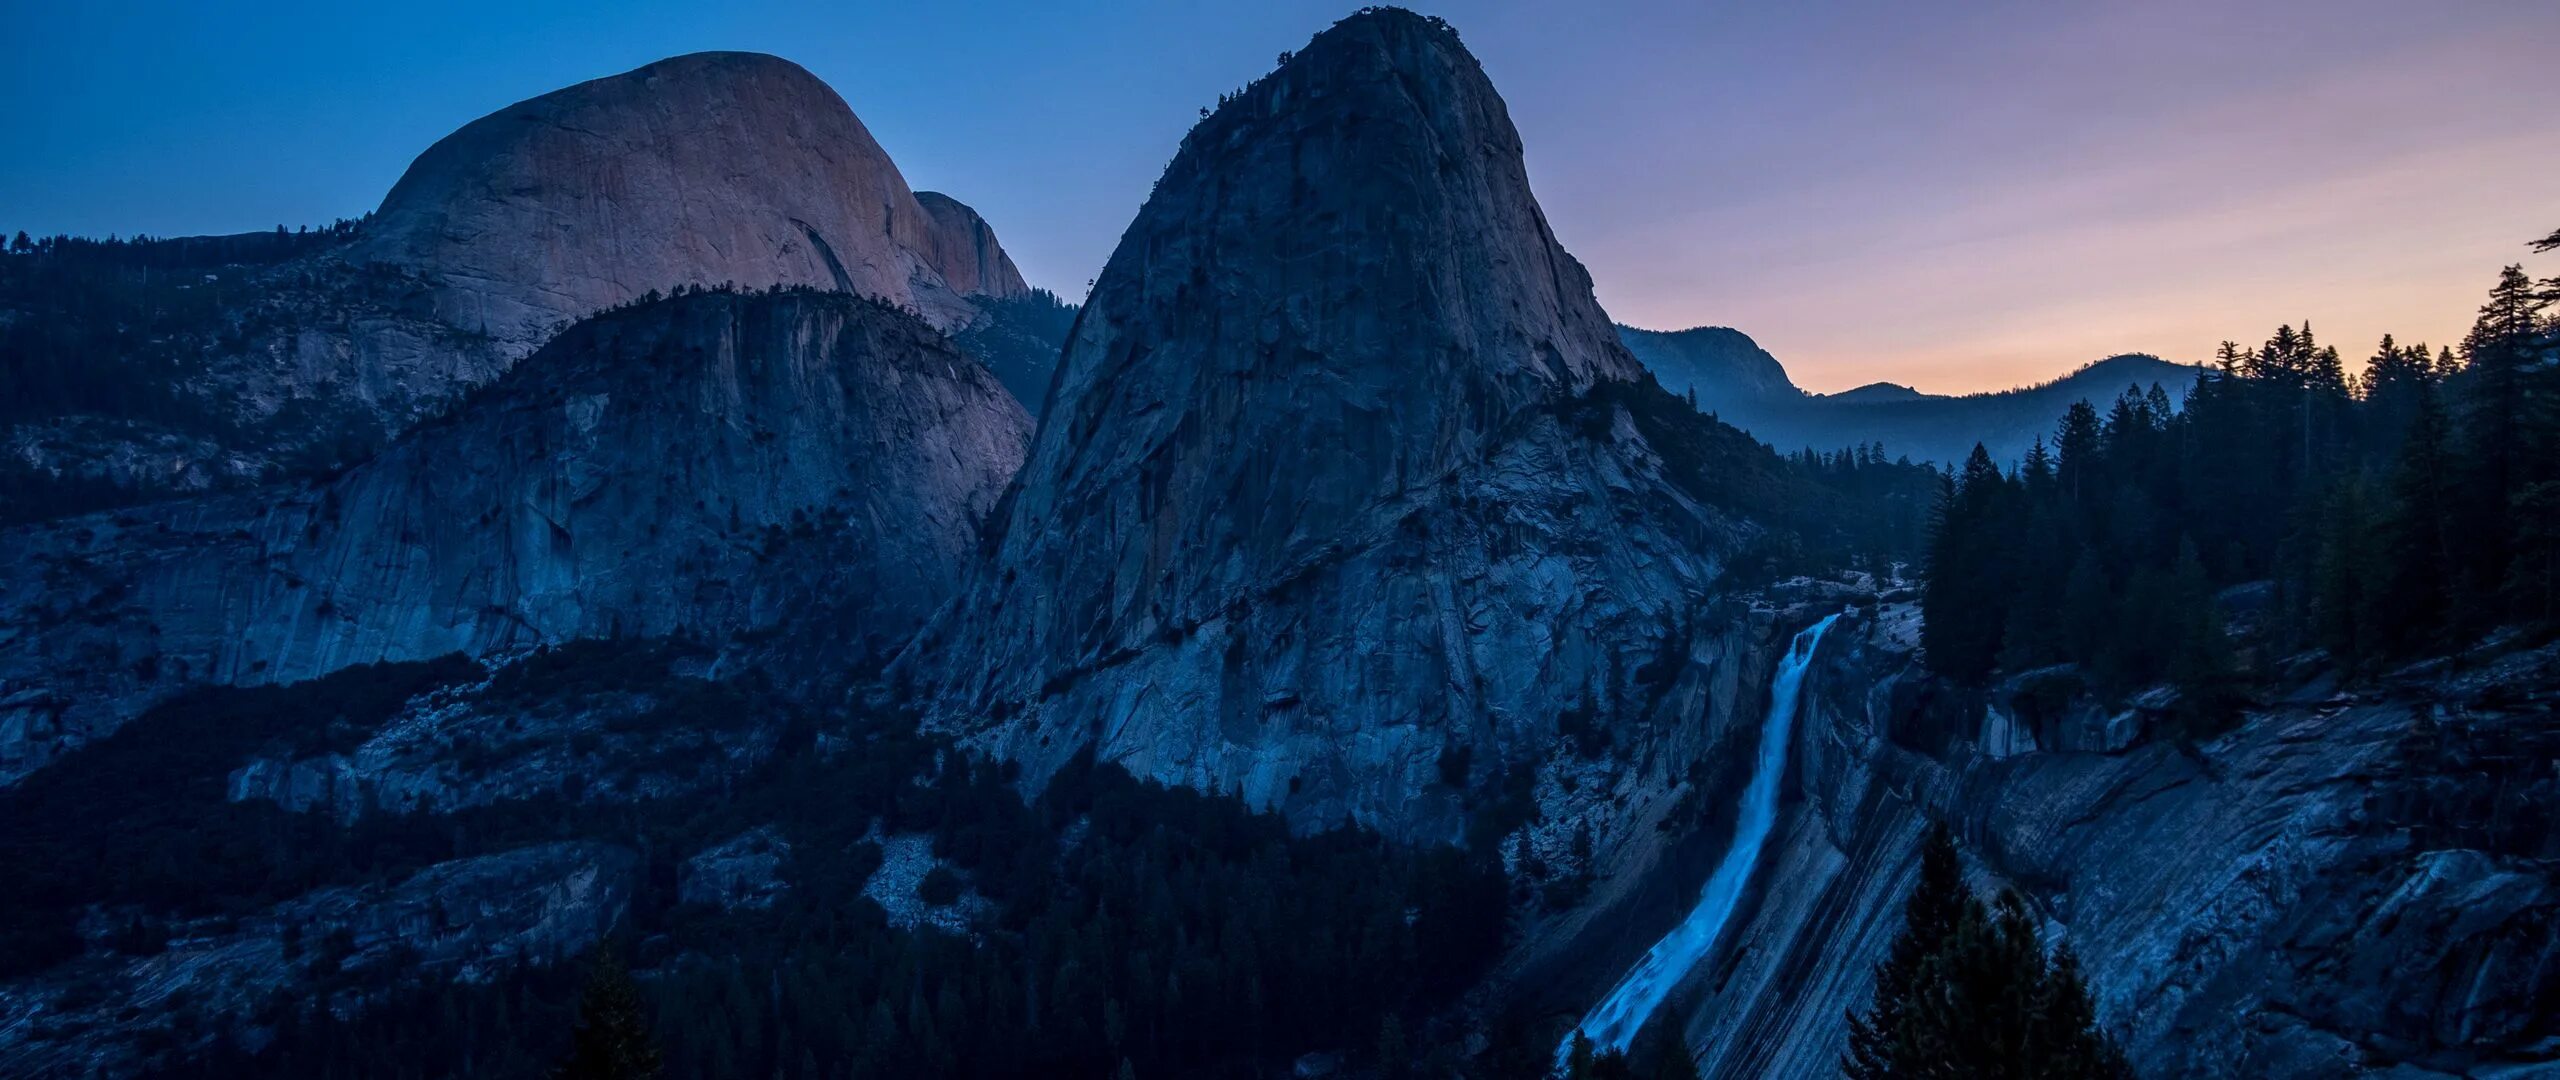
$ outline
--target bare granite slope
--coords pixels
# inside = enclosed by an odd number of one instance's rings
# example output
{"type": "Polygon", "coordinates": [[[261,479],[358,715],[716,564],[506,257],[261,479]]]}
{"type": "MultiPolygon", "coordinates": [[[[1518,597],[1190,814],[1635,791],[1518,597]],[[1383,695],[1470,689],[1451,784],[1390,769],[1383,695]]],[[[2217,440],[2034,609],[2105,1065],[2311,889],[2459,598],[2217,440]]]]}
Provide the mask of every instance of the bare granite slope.
{"type": "Polygon", "coordinates": [[[1657,459],[1623,418],[1567,422],[1563,412],[1597,383],[1639,377],[1579,264],[1557,244],[1527,184],[1519,137],[1485,74],[1443,23],[1383,9],[1345,19],[1194,129],[1126,234],[1079,318],[1028,462],[1000,518],[993,559],[910,660],[940,684],[943,715],[1043,775],[1086,746],[1144,776],[1243,794],[1310,824],[1355,817],[1409,837],[1454,837],[1461,823],[1458,794],[1436,771],[1444,749],[1467,755],[1483,774],[1548,751],[1561,716],[1579,710],[1616,724],[1648,701],[1634,674],[1660,654],[1743,526],[1662,482],[1657,459]]]}
{"type": "Polygon", "coordinates": [[[444,419],[428,423],[355,470],[307,489],[212,497],[12,529],[5,543],[20,556],[0,571],[0,776],[16,777],[180,684],[294,681],[354,663],[502,650],[576,637],[732,632],[764,626],[821,599],[858,643],[866,633],[894,643],[948,596],[977,546],[979,527],[1020,460],[1029,420],[994,378],[925,323],[873,300],[814,291],[752,296],[711,292],[642,306],[584,322],[444,419]]]}

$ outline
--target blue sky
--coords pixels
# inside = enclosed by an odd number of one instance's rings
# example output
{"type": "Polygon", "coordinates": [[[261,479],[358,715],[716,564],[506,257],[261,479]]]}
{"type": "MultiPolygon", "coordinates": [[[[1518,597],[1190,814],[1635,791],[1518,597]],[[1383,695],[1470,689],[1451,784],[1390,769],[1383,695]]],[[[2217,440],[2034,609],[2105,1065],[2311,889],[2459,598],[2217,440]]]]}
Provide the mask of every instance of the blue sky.
{"type": "MultiPolygon", "coordinates": [[[[1758,337],[1809,387],[1829,390],[1881,379],[1957,391],[2033,381],[2117,350],[2199,359],[2217,342],[2307,318],[2354,356],[2384,330],[2437,342],[2456,337],[2497,268],[2560,222],[2560,4],[2519,0],[1912,4],[1876,3],[1456,3],[1421,6],[1454,21],[1504,93],[1527,143],[1533,180],[1561,239],[1591,267],[1610,312],[1640,326],[1735,325],[1758,337]]],[[[585,10],[534,3],[166,5],[9,3],[0,33],[0,229],[174,235],[322,221],[369,210],[419,150],[468,119],[547,90],[691,50],[744,48],[792,57],[839,89],[917,187],[944,190],[980,208],[1035,283],[1080,294],[1200,107],[1256,75],[1351,6],[1337,3],[631,3],[585,10]]]]}

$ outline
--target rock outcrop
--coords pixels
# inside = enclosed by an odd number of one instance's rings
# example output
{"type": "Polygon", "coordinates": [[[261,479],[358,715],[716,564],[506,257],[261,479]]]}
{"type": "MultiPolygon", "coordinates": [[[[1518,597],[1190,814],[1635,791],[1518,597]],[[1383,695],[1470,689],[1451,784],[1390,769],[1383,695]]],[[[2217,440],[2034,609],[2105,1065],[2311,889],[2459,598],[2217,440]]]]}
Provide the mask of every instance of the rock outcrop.
{"type": "Polygon", "coordinates": [[[940,715],[1042,776],[1087,746],[1141,775],[1244,795],[1310,824],[1356,817],[1407,837],[1454,837],[1460,792],[1437,775],[1444,748],[1481,773],[1546,753],[1567,713],[1613,725],[1645,709],[1641,670],[1677,648],[1674,630],[1744,526],[1661,480],[1659,462],[1623,415],[1565,416],[1594,385],[1641,376],[1592,294],[1588,273],[1557,244],[1528,187],[1518,136],[1486,76],[1443,23],[1383,9],[1346,18],[1193,129],[1104,270],[1069,339],[1036,443],[998,522],[993,560],[909,658],[940,690],[940,715]]]}
{"type": "MultiPolygon", "coordinates": [[[[147,328],[171,385],[139,388],[134,401],[180,401],[127,416],[71,415],[0,431],[0,467],[80,490],[89,505],[240,486],[357,457],[503,372],[573,322],[612,306],[693,286],[763,289],[777,284],[853,292],[913,310],[946,333],[985,320],[982,305],[1029,296],[1029,289],[979,214],[944,195],[917,196],[847,104],[817,77],[781,58],[744,52],[684,55],[517,103],[466,125],[423,152],[352,238],[264,236],[168,241],[131,257],[157,260],[158,278],[56,307],[147,328]],[[115,311],[129,293],[148,299],[143,311],[115,311]]],[[[0,317],[24,300],[0,296],[0,317]]]]}
{"type": "MultiPolygon", "coordinates": [[[[2115,752],[2018,749],[1998,714],[1912,670],[1909,611],[1898,604],[1835,635],[1826,648],[1797,745],[1796,804],[1763,857],[1742,916],[1672,997],[1674,1022],[1709,1077],[1821,1075],[1837,1069],[1848,1012],[1866,1006],[1873,968],[1899,930],[1923,832],[1932,818],[1954,825],[1981,890],[2015,888],[2081,959],[2101,1016],[2144,1076],[2531,1076],[2560,1062],[2550,1009],[2560,985],[2560,832],[2544,810],[2560,792],[2548,768],[2560,741],[2548,718],[2560,648],[2517,651],[2458,673],[2422,666],[2353,696],[2316,686],[2251,714],[2238,729],[2190,748],[2151,738],[2115,752]]],[[[1514,987],[1560,1016],[1588,1006],[1588,979],[1560,978],[1576,961],[1646,940],[1677,918],[1677,906],[1628,903],[1598,913],[1511,973],[1514,987]]],[[[1680,860],[1665,858],[1652,874],[1677,876],[1680,860]]]]}
{"type": "Polygon", "coordinates": [[[914,198],[931,219],[926,262],[938,272],[946,289],[967,297],[981,297],[1000,300],[1025,297],[1031,291],[1012,261],[997,242],[991,227],[976,210],[940,192],[914,192],[914,198]]]}
{"type": "Polygon", "coordinates": [[[1029,420],[995,379],[929,326],[874,299],[803,291],[756,296],[709,292],[613,312],[581,324],[458,409],[335,480],[288,494],[215,497],[11,530],[6,547],[20,556],[0,571],[0,745],[10,780],[45,761],[63,744],[111,726],[175,685],[293,681],[359,662],[500,651],[578,637],[726,633],[765,626],[822,601],[844,662],[899,641],[954,592],[1002,487],[1020,463],[1029,420]]]}
{"type": "Polygon", "coordinates": [[[184,1054],[204,1054],[218,1032],[231,1030],[280,997],[355,1012],[365,1004],[361,995],[332,989],[365,978],[429,976],[469,985],[577,955],[608,935],[625,916],[642,870],[638,856],[626,848],[591,842],[557,842],[433,864],[392,883],[323,888],[258,911],[192,921],[163,950],[137,957],[114,952],[44,976],[0,983],[0,1070],[23,1077],[124,1076],[141,1074],[173,1048],[184,1054]],[[174,1037],[164,1022],[172,1012],[190,1018],[174,1037]]]}
{"type": "Polygon", "coordinates": [[[938,194],[928,211],[844,100],[821,81],[791,62],[759,53],[711,52],[680,56],[522,101],[464,126],[419,155],[363,229],[352,260],[413,268],[437,281],[436,312],[451,325],[529,347],[568,321],[648,293],[695,285],[802,285],[860,293],[921,312],[941,327],[965,321],[968,296],[1016,296],[1026,289],[976,214],[938,194]]]}
{"type": "Polygon", "coordinates": [[[1678,331],[1660,331],[1618,326],[1619,337],[1635,357],[1658,377],[1665,387],[1677,393],[1694,394],[1701,410],[1721,414],[1738,410],[1747,415],[1772,404],[1804,398],[1778,360],[1741,331],[1728,327],[1704,326],[1678,331]]]}

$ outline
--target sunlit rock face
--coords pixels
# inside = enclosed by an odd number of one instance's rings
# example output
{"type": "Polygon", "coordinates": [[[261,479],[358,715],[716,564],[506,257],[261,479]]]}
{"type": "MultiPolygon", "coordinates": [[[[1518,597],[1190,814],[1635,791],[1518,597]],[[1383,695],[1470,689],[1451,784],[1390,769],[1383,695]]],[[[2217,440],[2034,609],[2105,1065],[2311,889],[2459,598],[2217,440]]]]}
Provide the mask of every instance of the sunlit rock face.
{"type": "Polygon", "coordinates": [[[916,192],[913,197],[931,219],[926,262],[939,273],[946,289],[962,296],[1010,299],[1028,295],[1030,290],[1015,265],[997,242],[992,228],[976,210],[940,192],[916,192]]]}
{"type": "Polygon", "coordinates": [[[437,282],[436,310],[447,323],[512,342],[539,343],[562,323],[649,292],[690,285],[804,285],[855,292],[919,311],[941,327],[965,320],[967,296],[1018,296],[1025,287],[974,213],[937,195],[938,210],[928,212],[849,106],[823,82],[791,62],[763,54],[716,52],[685,55],[543,95],[485,116],[439,141],[413,163],[364,230],[355,260],[417,268],[437,282]]]}
{"type": "Polygon", "coordinates": [[[712,293],[641,306],[584,322],[446,418],[424,425],[364,465],[306,490],[204,499],[12,530],[0,590],[10,622],[0,640],[0,756],[11,779],[179,684],[294,680],[360,662],[500,650],[583,636],[727,633],[772,625],[789,613],[823,603],[846,662],[902,639],[953,592],[1027,439],[1028,417],[992,376],[920,320],[862,297],[806,292],[755,297],[712,293]]]}
{"type": "Polygon", "coordinates": [[[1568,709],[1613,722],[1643,707],[1634,673],[1668,648],[1676,616],[1714,577],[1737,527],[1660,481],[1656,459],[1625,419],[1567,423],[1558,411],[1597,382],[1638,376],[1581,267],[1555,241],[1527,185],[1518,136],[1486,76],[1446,27],[1404,11],[1378,11],[1343,20],[1191,132],[1104,270],[1068,342],[1048,410],[971,594],[917,647],[908,664],[939,686],[942,716],[1042,775],[1085,746],[1144,775],[1243,795],[1313,825],[1354,817],[1411,837],[1453,837],[1459,820],[1455,790],[1434,780],[1443,747],[1465,746],[1481,771],[1542,753],[1568,709]]]}

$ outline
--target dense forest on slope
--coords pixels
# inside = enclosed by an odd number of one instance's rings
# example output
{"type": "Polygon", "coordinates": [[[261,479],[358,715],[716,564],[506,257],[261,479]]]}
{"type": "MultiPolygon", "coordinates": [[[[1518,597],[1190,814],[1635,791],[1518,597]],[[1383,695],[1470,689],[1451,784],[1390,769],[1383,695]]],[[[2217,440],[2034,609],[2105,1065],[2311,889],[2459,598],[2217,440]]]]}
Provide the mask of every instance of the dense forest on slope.
{"type": "MultiPolygon", "coordinates": [[[[0,805],[0,860],[33,874],[8,900],[9,969],[23,975],[79,960],[79,916],[94,903],[121,914],[113,945],[123,956],[153,956],[207,921],[258,920],[263,907],[320,886],[385,881],[441,861],[565,840],[602,842],[642,853],[620,936],[670,1068],[678,1075],[1261,1075],[1310,1046],[1367,1056],[1453,998],[1502,948],[1508,898],[1498,860],[1455,848],[1405,848],[1349,826],[1304,836],[1232,799],[1135,781],[1114,766],[1080,762],[1026,803],[1012,768],[963,754],[895,709],[823,715],[759,689],[759,680],[713,681],[685,673],[700,647],[673,641],[604,641],[545,651],[490,675],[459,659],[358,668],[290,687],[213,688],[173,701],[7,793],[0,805]],[[225,776],[248,754],[349,751],[421,696],[554,718],[599,695],[654,702],[613,727],[683,736],[744,723],[784,727],[772,750],[717,798],[599,798],[617,768],[564,777],[560,789],[449,814],[372,815],[353,822],[225,796],[225,776]],[[763,906],[689,903],[678,885],[685,855],[762,828],[784,854],[777,897],[763,906]],[[867,891],[888,836],[928,835],[939,866],[916,886],[923,906],[969,911],[965,932],[897,926],[867,891]]],[[[278,995],[238,1031],[197,1004],[179,1007],[164,1045],[219,1031],[210,1052],[165,1061],[166,1075],[537,1076],[568,1049],[575,965],[508,966],[493,980],[453,980],[424,969],[337,970],[358,942],[333,935],[288,949],[286,963],[309,968],[314,993],[278,995]],[[321,1002],[364,1003],[340,1017],[321,1002]]],[[[678,741],[627,769],[684,769],[706,756],[678,741]]]]}
{"type": "Polygon", "coordinates": [[[978,319],[952,336],[961,349],[984,363],[1035,418],[1043,408],[1049,384],[1056,367],[1060,348],[1073,326],[1079,308],[1044,289],[1033,288],[1026,296],[978,301],[982,312],[978,319]]]}
{"type": "Polygon", "coordinates": [[[1760,524],[1760,540],[1734,560],[1738,584],[1760,584],[1788,575],[1861,569],[1886,582],[1896,578],[1898,566],[1918,562],[1940,474],[1905,457],[1891,458],[1882,442],[1780,455],[1746,433],[1700,410],[1695,395],[1675,395],[1648,372],[1636,381],[1602,381],[1567,407],[1589,437],[1603,435],[1622,409],[1663,462],[1665,473],[1691,497],[1760,524]]]}
{"type": "Polygon", "coordinates": [[[343,220],[325,229],[168,239],[52,237],[37,241],[20,232],[0,264],[0,376],[0,425],[77,413],[184,426],[221,422],[183,394],[194,351],[215,343],[242,348],[257,316],[252,313],[276,288],[253,271],[342,244],[353,236],[358,223],[343,220]]]}
{"type": "Polygon", "coordinates": [[[2400,344],[2386,335],[2356,374],[2307,327],[2283,327],[2253,351],[2228,343],[2175,410],[2162,394],[2126,394],[2105,413],[2076,404],[2016,470],[2004,472],[1980,449],[1943,486],[1930,545],[1925,647],[1932,670],[1967,682],[2069,662],[2099,692],[2117,696],[2166,680],[2182,690],[2182,713],[2205,731],[2227,720],[2235,703],[2234,666],[2251,655],[2286,656],[2317,648],[2352,674],[2458,647],[2506,625],[2549,627],[2560,610],[2560,368],[2548,309],[2560,287],[2506,267],[2459,349],[2400,344]],[[2253,649],[2243,652],[2224,633],[2225,615],[2238,614],[2253,649]]]}
{"type": "Polygon", "coordinates": [[[58,517],[198,490],[205,486],[316,475],[342,467],[377,448],[387,434],[378,423],[331,412],[311,401],[284,401],[261,416],[211,385],[216,360],[270,349],[291,356],[298,332],[343,324],[363,314],[396,310],[411,295],[413,282],[389,267],[319,269],[310,261],[350,242],[361,223],[344,219],[323,228],[177,238],[14,237],[0,261],[0,451],[0,525],[58,517]],[[119,443],[167,448],[171,466],[182,461],[198,476],[108,475],[44,464],[55,457],[80,462],[97,447],[119,443]]]}

